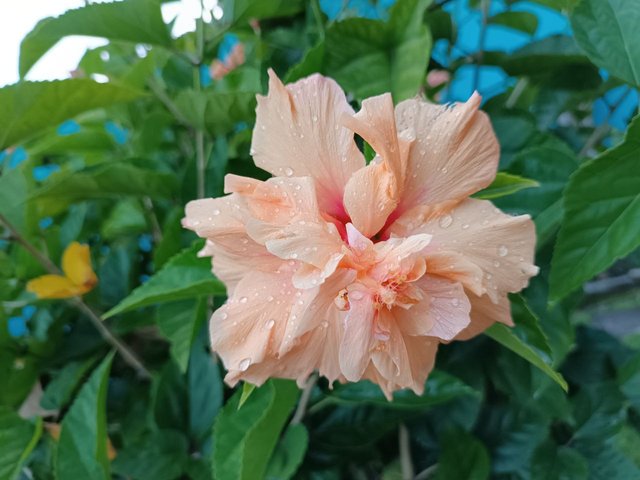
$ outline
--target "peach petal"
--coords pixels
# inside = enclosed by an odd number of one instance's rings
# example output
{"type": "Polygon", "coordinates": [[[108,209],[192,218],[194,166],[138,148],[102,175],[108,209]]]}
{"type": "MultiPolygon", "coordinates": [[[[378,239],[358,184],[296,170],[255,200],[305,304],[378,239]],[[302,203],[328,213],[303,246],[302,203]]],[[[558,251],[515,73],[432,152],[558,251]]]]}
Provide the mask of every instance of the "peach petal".
{"type": "Polygon", "coordinates": [[[497,321],[509,326],[513,326],[513,322],[511,318],[510,305],[509,299],[506,295],[500,296],[496,304],[489,296],[485,295],[480,297],[469,293],[469,298],[471,303],[470,324],[455,337],[455,340],[467,340],[476,336],[483,332],[497,321]]]}
{"type": "Polygon", "coordinates": [[[396,108],[396,119],[399,132],[408,131],[415,135],[417,139],[408,156],[406,168],[407,174],[402,201],[399,209],[401,213],[406,211],[417,205],[433,205],[452,200],[461,200],[489,185],[495,177],[499,159],[499,146],[487,115],[478,110],[482,98],[475,92],[466,103],[459,103],[452,106],[440,106],[414,99],[403,101],[396,108]]]}
{"type": "MultiPolygon", "coordinates": [[[[528,284],[529,278],[537,274],[538,268],[533,264],[535,249],[535,226],[528,215],[514,217],[503,213],[492,205],[490,201],[471,199],[467,199],[449,212],[442,215],[425,218],[422,224],[403,218],[391,226],[390,231],[397,235],[407,235],[420,232],[434,235],[428,254],[449,256],[453,259],[463,257],[465,261],[475,264],[484,273],[481,281],[482,289],[478,292],[478,275],[464,276],[458,269],[457,279],[477,293],[489,295],[496,303],[501,293],[521,291],[528,284]],[[413,225],[413,230],[408,229],[407,224],[413,225]]],[[[432,270],[432,273],[447,276],[448,269],[440,261],[442,270],[432,270]]]]}
{"type": "Polygon", "coordinates": [[[340,125],[338,121],[343,114],[353,113],[341,88],[331,79],[316,74],[293,83],[285,87],[272,70],[269,70],[269,92],[267,96],[258,96],[258,105],[256,111],[256,122],[252,142],[252,155],[257,166],[281,177],[300,176],[310,176],[316,181],[319,199],[325,212],[335,217],[344,217],[342,199],[345,185],[352,173],[365,165],[364,158],[354,142],[353,133],[340,125]]]}
{"type": "Polygon", "coordinates": [[[350,308],[344,320],[344,333],[339,351],[339,357],[340,367],[346,379],[350,381],[359,381],[370,361],[370,351],[374,336],[373,324],[375,308],[371,293],[363,286],[354,283],[349,290],[349,298],[350,308]]]}

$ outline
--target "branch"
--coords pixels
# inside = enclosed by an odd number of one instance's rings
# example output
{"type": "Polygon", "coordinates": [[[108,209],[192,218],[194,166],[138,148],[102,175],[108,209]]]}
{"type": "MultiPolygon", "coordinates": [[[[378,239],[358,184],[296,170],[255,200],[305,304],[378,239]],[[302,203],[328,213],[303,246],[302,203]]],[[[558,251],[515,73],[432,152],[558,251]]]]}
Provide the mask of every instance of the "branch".
{"type": "Polygon", "coordinates": [[[319,378],[317,373],[313,373],[308,379],[303,390],[298,406],[290,423],[290,425],[300,424],[305,415],[312,391],[319,378]]]}
{"type": "MultiPolygon", "coordinates": [[[[116,336],[107,326],[96,312],[89,306],[84,301],[81,297],[74,297],[66,301],[85,314],[107,343],[108,343],[118,351],[126,362],[143,378],[150,379],[151,375],[133,351],[116,336]]],[[[63,272],[21,235],[13,225],[9,222],[7,218],[0,214],[0,223],[4,224],[7,229],[10,233],[10,238],[27,250],[49,273],[57,275],[63,275],[63,272]]]]}
{"type": "Polygon", "coordinates": [[[410,444],[410,439],[408,430],[404,423],[401,423],[399,427],[398,436],[400,460],[401,464],[402,478],[404,480],[412,480],[414,477],[414,468],[411,457],[410,444]]]}

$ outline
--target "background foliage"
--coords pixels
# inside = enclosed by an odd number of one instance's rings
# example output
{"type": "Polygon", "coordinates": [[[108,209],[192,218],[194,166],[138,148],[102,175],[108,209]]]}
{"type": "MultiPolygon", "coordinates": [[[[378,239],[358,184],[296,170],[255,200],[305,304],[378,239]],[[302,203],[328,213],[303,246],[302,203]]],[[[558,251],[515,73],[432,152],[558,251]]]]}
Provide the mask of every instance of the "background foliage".
{"type": "Polygon", "coordinates": [[[0,472],[0,479],[260,479],[401,479],[640,479],[640,119],[633,120],[640,83],[640,0],[424,0],[372,1],[230,0],[222,3],[223,17],[217,21],[206,8],[194,31],[174,39],[161,16],[161,0],[125,0],[111,4],[92,4],[40,22],[21,43],[21,76],[62,37],[80,34],[107,38],[108,45],[86,52],[71,80],[23,82],[0,89],[0,472]],[[497,182],[480,194],[506,211],[532,214],[538,230],[537,262],[542,272],[523,293],[512,298],[516,329],[494,326],[480,338],[443,347],[423,397],[402,391],[389,404],[374,385],[364,382],[330,388],[321,380],[302,401],[296,385],[276,379],[255,390],[246,386],[234,392],[223,385],[221,365],[207,352],[206,313],[224,301],[224,286],[211,275],[208,260],[194,256],[201,244],[179,226],[184,203],[196,197],[220,195],[225,172],[265,178],[252,164],[249,151],[256,93],[265,91],[268,66],[290,82],[317,71],[336,78],[356,107],[363,98],[390,90],[397,101],[419,94],[438,101],[464,100],[479,88],[503,149],[497,182]],[[61,253],[73,240],[89,244],[99,286],[79,300],[38,300],[24,289],[27,281],[60,264],[61,253]],[[224,63],[237,45],[244,47],[245,61],[222,78],[211,79],[209,67],[216,58],[224,63]]]}

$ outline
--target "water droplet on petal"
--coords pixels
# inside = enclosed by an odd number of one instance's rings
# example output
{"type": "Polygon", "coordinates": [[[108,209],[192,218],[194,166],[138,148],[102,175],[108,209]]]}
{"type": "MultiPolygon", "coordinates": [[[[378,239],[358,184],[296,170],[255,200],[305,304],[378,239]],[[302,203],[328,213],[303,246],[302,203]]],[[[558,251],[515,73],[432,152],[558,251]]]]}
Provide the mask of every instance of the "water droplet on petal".
{"type": "Polygon", "coordinates": [[[245,371],[248,369],[251,363],[251,359],[250,358],[246,358],[239,362],[239,370],[244,372],[245,371]]]}
{"type": "Polygon", "coordinates": [[[268,302],[272,302],[274,299],[274,297],[270,295],[267,299],[268,302]]]}
{"type": "Polygon", "coordinates": [[[292,176],[294,172],[292,168],[288,167],[286,167],[284,171],[287,176],[292,176]]]}
{"type": "Polygon", "coordinates": [[[505,257],[509,252],[508,248],[504,245],[500,245],[498,248],[498,255],[501,257],[505,257]]]}
{"type": "Polygon", "coordinates": [[[451,215],[445,214],[447,215],[442,216],[439,221],[439,224],[441,228],[448,228],[453,222],[453,218],[451,215]]]}
{"type": "Polygon", "coordinates": [[[457,298],[453,298],[451,302],[454,307],[458,307],[460,304],[460,300],[457,298]]]}
{"type": "Polygon", "coordinates": [[[496,268],[500,267],[500,262],[496,260],[496,261],[493,262],[493,264],[496,268]]]}
{"type": "Polygon", "coordinates": [[[461,226],[463,227],[461,228],[465,230],[469,228],[469,224],[464,224],[461,226]]]}
{"type": "Polygon", "coordinates": [[[241,297],[239,300],[239,302],[243,304],[247,303],[248,299],[247,297],[241,297]]]}
{"type": "Polygon", "coordinates": [[[228,318],[228,314],[226,312],[222,312],[224,313],[221,313],[221,318],[222,320],[226,320],[228,318]]]}
{"type": "Polygon", "coordinates": [[[275,319],[270,319],[266,322],[265,327],[268,331],[269,330],[273,328],[275,324],[275,319]]]}

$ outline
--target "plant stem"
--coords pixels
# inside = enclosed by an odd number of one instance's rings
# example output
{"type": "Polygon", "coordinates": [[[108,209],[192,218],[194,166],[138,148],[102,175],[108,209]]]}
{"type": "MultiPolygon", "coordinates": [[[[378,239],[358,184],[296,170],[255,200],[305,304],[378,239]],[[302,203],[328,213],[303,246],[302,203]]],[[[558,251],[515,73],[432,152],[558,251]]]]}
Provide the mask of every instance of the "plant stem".
{"type": "MultiPolygon", "coordinates": [[[[206,163],[204,143],[204,132],[202,128],[197,128],[195,132],[196,154],[197,182],[197,194],[198,198],[204,198],[206,191],[205,177],[206,175],[206,163]]],[[[194,71],[194,86],[196,91],[201,92],[200,68],[203,62],[204,50],[204,28],[203,30],[204,21],[202,17],[204,10],[204,6],[201,1],[201,14],[200,18],[196,20],[196,54],[198,61],[194,71]]]]}
{"type": "Polygon", "coordinates": [[[290,423],[290,425],[294,425],[301,422],[305,415],[312,391],[318,380],[318,373],[313,373],[308,379],[303,390],[299,403],[290,423]]]}
{"type": "Polygon", "coordinates": [[[590,135],[579,153],[580,156],[586,156],[590,150],[596,146],[606,135],[610,129],[608,121],[618,107],[627,97],[633,90],[629,87],[626,93],[619,98],[614,104],[610,106],[609,111],[602,123],[590,135]]]}
{"type": "Polygon", "coordinates": [[[484,53],[484,46],[487,27],[487,22],[490,5],[490,0],[481,0],[481,27],[479,41],[479,48],[478,57],[476,68],[474,71],[473,84],[473,89],[474,91],[478,90],[479,86],[480,76],[480,68],[482,64],[484,53]]]}
{"type": "Polygon", "coordinates": [[[153,202],[150,197],[146,196],[143,199],[143,203],[146,210],[148,214],[151,225],[154,242],[158,243],[162,241],[162,230],[159,223],[157,216],[155,213],[153,202]]]}
{"type": "Polygon", "coordinates": [[[400,423],[398,433],[399,450],[401,466],[402,476],[403,480],[412,480],[414,477],[414,468],[411,457],[410,444],[410,438],[408,430],[404,423],[400,423]]]}
{"type": "Polygon", "coordinates": [[[413,480],[426,480],[430,478],[434,474],[437,469],[437,464],[435,464],[428,467],[416,475],[413,480]]]}
{"type": "MultiPolygon", "coordinates": [[[[84,301],[81,297],[73,297],[66,301],[84,313],[101,335],[105,341],[115,348],[120,353],[123,358],[142,378],[149,379],[151,375],[133,351],[116,336],[107,326],[96,312],[89,306],[84,301]]],[[[57,275],[63,275],[63,273],[49,258],[45,256],[21,235],[13,225],[9,222],[7,218],[0,214],[0,223],[4,224],[10,233],[10,238],[27,250],[49,273],[57,275]]]]}

